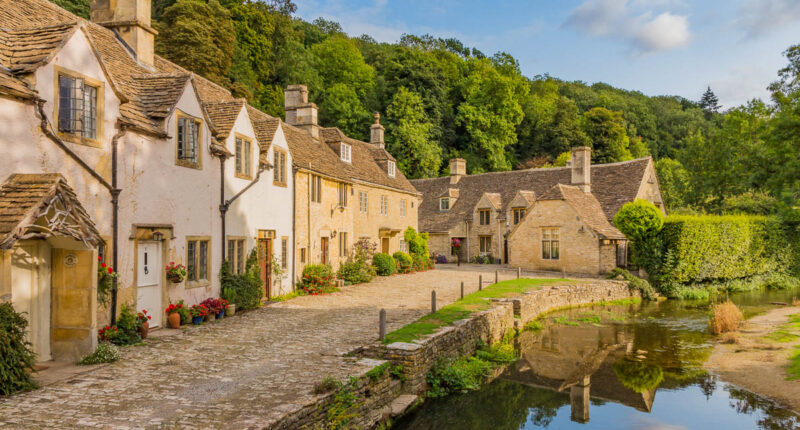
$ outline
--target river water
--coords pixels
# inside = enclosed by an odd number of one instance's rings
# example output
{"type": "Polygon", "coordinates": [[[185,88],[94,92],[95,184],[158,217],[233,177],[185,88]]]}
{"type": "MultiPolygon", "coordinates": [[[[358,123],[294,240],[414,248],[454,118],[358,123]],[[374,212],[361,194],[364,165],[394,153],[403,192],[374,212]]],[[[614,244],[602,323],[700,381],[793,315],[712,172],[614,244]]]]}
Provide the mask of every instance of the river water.
{"type": "MultiPolygon", "coordinates": [[[[760,396],[726,383],[703,369],[703,364],[712,353],[713,343],[707,329],[709,304],[705,302],[666,301],[657,303],[580,308],[546,315],[545,329],[535,332],[524,332],[516,339],[520,359],[505,370],[500,377],[478,391],[430,400],[397,423],[392,429],[448,430],[593,429],[800,429],[800,416],[760,396]]],[[[729,296],[748,317],[776,306],[773,302],[788,302],[800,293],[796,290],[748,293],[729,296]]]]}

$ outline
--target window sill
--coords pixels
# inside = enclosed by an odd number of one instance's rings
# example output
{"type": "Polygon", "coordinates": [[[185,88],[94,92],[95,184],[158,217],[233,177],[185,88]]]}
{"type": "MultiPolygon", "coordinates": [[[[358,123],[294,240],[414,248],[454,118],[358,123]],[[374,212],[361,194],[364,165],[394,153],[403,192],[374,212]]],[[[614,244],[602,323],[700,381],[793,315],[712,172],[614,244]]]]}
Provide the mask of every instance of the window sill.
{"type": "Polygon", "coordinates": [[[243,174],[239,173],[235,173],[235,177],[240,179],[247,180],[253,180],[253,176],[243,174]]]}
{"type": "Polygon", "coordinates": [[[210,280],[201,280],[197,281],[186,281],[185,289],[192,289],[196,288],[207,287],[211,284],[210,280]]]}
{"type": "Polygon", "coordinates": [[[178,159],[180,160],[176,160],[176,165],[182,167],[194,169],[198,170],[202,170],[202,167],[200,163],[195,163],[182,160],[178,159]]]}
{"type": "Polygon", "coordinates": [[[273,184],[274,186],[283,187],[285,188],[288,187],[288,184],[284,182],[273,181],[273,184]]]}
{"type": "Polygon", "coordinates": [[[103,144],[99,140],[90,138],[83,137],[75,134],[62,132],[57,132],[58,136],[64,141],[76,144],[97,148],[102,148],[103,144]]]}

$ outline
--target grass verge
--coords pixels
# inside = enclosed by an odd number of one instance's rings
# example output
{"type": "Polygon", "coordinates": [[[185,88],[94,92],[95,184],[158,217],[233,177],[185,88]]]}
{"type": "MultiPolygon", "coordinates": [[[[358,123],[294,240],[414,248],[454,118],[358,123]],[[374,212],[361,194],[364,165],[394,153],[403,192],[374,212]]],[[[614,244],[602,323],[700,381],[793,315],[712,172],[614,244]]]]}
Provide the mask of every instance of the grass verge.
{"type": "Polygon", "coordinates": [[[458,320],[466,318],[472,313],[482,311],[490,308],[490,299],[497,298],[514,297],[547,285],[568,281],[567,279],[538,279],[523,278],[496,283],[489,286],[480,291],[467,295],[462,299],[443,307],[436,312],[425,316],[416,321],[386,335],[382,343],[387,344],[397,342],[410,342],[423,336],[434,332],[440,327],[449,325],[458,320]]]}

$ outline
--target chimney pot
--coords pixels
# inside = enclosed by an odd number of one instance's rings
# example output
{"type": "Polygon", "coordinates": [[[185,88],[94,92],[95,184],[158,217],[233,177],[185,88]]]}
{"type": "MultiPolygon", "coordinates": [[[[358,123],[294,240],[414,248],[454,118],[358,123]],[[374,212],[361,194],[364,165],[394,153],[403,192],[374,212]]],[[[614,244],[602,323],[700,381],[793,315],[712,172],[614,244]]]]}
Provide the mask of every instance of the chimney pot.
{"type": "Polygon", "coordinates": [[[111,29],[120,36],[135,54],[137,61],[150,67],[154,66],[154,41],[157,31],[151,27],[151,0],[91,0],[90,7],[90,15],[91,21],[111,29]]]}
{"type": "Polygon", "coordinates": [[[308,102],[308,91],[306,85],[288,85],[284,91],[285,101],[285,121],[289,124],[305,130],[314,138],[319,138],[318,113],[317,105],[308,102]]]}
{"type": "Polygon", "coordinates": [[[570,165],[571,171],[571,184],[577,186],[586,193],[591,193],[591,148],[583,146],[585,147],[576,147],[571,150],[571,161],[570,165]]]}

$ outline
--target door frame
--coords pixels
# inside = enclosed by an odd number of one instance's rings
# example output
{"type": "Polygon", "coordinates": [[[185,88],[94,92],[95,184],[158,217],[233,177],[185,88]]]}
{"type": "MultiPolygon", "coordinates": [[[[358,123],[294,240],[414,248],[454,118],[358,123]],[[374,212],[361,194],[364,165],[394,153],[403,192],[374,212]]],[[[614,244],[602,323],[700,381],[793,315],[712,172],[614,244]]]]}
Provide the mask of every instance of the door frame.
{"type": "MultiPolygon", "coordinates": [[[[165,283],[164,284],[165,277],[163,247],[161,242],[153,240],[149,241],[139,240],[141,241],[137,241],[136,254],[136,261],[135,270],[137,279],[135,284],[137,301],[136,299],[137,308],[135,311],[139,311],[143,308],[138,299],[140,286],[138,277],[139,269],[139,255],[138,253],[140,244],[152,244],[158,253],[157,260],[150,265],[157,267],[160,274],[157,278],[157,308],[147,310],[152,315],[157,313],[161,323],[157,325],[158,321],[152,324],[155,326],[164,326],[164,319],[161,310],[164,309],[164,300],[163,296],[165,283]]],[[[148,285],[147,287],[152,287],[148,285]]]]}
{"type": "Polygon", "coordinates": [[[261,273],[261,279],[264,284],[265,299],[268,301],[271,297],[272,285],[273,281],[272,276],[272,270],[271,266],[274,253],[274,243],[276,234],[275,230],[259,230],[256,242],[259,268],[261,273]],[[262,244],[265,244],[265,249],[262,255],[262,244]]]}
{"type": "MultiPolygon", "coordinates": [[[[160,284],[161,296],[160,298],[161,308],[154,311],[161,313],[166,308],[162,305],[169,302],[169,284],[166,279],[166,270],[162,270],[166,265],[171,243],[175,238],[172,224],[133,224],[132,229],[135,233],[130,238],[133,242],[133,281],[132,285],[137,289],[137,303],[138,301],[138,242],[158,242],[162,245],[160,246],[161,262],[161,277],[160,284]]],[[[185,263],[186,254],[178,258],[185,263]]],[[[211,261],[209,261],[209,271],[211,271],[211,261]]],[[[165,320],[162,316],[162,327],[165,320]]]]}

